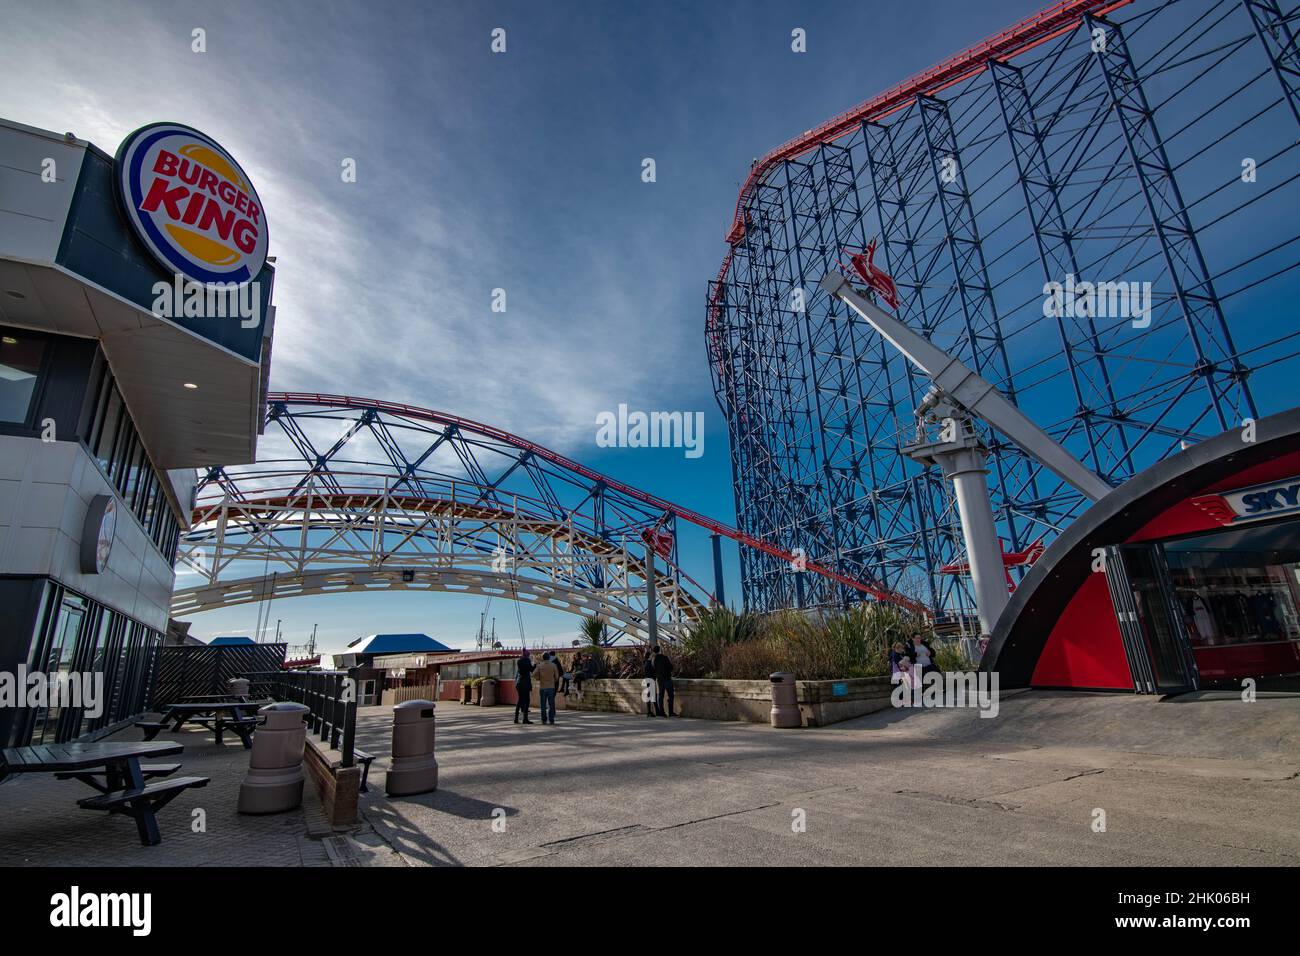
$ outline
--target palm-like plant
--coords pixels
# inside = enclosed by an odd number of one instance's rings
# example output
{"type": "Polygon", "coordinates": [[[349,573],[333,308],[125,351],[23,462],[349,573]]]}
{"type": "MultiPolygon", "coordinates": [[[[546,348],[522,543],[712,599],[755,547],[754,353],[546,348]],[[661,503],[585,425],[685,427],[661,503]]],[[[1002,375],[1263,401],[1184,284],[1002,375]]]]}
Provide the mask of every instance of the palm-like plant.
{"type": "Polygon", "coordinates": [[[594,647],[603,647],[605,643],[606,627],[605,622],[596,614],[583,616],[579,631],[589,644],[594,647]]]}
{"type": "Polygon", "coordinates": [[[683,648],[697,670],[704,675],[719,673],[724,648],[753,640],[758,634],[758,622],[756,617],[748,612],[736,613],[726,606],[719,606],[703,610],[684,639],[683,648]]]}

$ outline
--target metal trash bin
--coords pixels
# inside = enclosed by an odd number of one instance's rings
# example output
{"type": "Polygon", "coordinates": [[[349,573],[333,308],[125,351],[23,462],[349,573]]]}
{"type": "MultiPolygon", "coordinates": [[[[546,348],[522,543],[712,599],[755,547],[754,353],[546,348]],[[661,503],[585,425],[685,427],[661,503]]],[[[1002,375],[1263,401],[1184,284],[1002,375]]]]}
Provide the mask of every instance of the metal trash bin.
{"type": "Polygon", "coordinates": [[[435,704],[427,700],[412,700],[395,705],[391,750],[392,760],[386,781],[386,793],[391,796],[411,795],[433,791],[437,788],[438,767],[435,757],[435,704]]]}
{"type": "Polygon", "coordinates": [[[490,679],[484,681],[480,686],[480,706],[495,706],[497,702],[497,681],[490,679]]]}
{"type": "Polygon", "coordinates": [[[790,728],[802,726],[802,719],[797,700],[797,691],[794,673],[778,672],[770,675],[772,707],[770,713],[770,725],[777,728],[790,728]]]}
{"type": "Polygon", "coordinates": [[[251,689],[251,682],[246,678],[233,678],[228,681],[229,693],[234,696],[239,696],[246,697],[250,695],[251,689]]]}
{"type": "Polygon", "coordinates": [[[239,813],[268,814],[294,809],[301,804],[305,778],[302,765],[306,734],[305,718],[310,708],[298,703],[283,702],[268,705],[259,709],[258,714],[264,721],[255,734],[249,760],[249,770],[241,786],[237,807],[239,813]]]}

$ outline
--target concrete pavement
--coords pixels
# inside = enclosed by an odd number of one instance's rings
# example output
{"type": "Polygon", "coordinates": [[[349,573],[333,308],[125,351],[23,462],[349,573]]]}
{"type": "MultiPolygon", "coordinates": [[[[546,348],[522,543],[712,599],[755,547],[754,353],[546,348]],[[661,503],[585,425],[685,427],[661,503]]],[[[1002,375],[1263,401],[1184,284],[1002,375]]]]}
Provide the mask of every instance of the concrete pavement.
{"type": "MultiPolygon", "coordinates": [[[[385,865],[681,865],[685,864],[1188,865],[1294,865],[1300,862],[1300,702],[1296,697],[1262,698],[1250,704],[1222,695],[1176,702],[1122,695],[1032,692],[1004,698],[1000,717],[981,720],[974,711],[888,711],[829,728],[776,731],[765,726],[568,711],[557,726],[513,725],[509,710],[438,704],[440,789],[434,794],[388,801],[382,794],[384,763],[376,760],[362,828],[348,840],[356,862],[385,865]]],[[[389,716],[372,710],[360,719],[361,746],[383,753],[389,716]]]]}
{"type": "Polygon", "coordinates": [[[9,865],[631,865],[746,864],[835,865],[1295,865],[1300,862],[1300,697],[1264,696],[1250,704],[1229,693],[1166,701],[1129,695],[1030,692],[1004,696],[998,718],[981,719],[974,710],[886,711],[827,728],[778,730],[758,725],[561,710],[557,726],[511,724],[511,709],[438,704],[439,791],[390,801],[384,793],[392,710],[367,707],[358,718],[358,746],[377,754],[357,826],[335,831],[326,826],[310,784],[303,809],[272,817],[242,817],[233,811],[248,755],[236,742],[217,748],[202,729],[182,731],[184,773],[213,777],[207,789],[187,791],[159,815],[165,842],[154,849],[139,846],[131,820],[78,810],[74,801],[90,791],[76,782],[24,777],[0,786],[0,860],[9,865]],[[202,810],[206,830],[194,831],[195,810],[202,810]]]}

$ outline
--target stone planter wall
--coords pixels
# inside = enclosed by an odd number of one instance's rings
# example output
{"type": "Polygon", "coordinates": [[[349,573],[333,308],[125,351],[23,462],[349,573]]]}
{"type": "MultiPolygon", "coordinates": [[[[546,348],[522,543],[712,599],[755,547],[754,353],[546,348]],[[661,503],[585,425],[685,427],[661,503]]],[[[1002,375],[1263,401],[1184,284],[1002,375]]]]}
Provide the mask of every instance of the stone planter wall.
{"type": "MultiPolygon", "coordinates": [[[[771,704],[771,683],[765,680],[730,680],[682,679],[674,682],[677,711],[685,717],[706,719],[768,723],[771,704]]],[[[824,726],[888,708],[891,686],[886,676],[838,681],[796,681],[796,691],[804,727],[824,726]]],[[[638,714],[645,714],[641,680],[598,679],[585,682],[583,698],[580,702],[575,694],[557,699],[557,708],[638,714]]],[[[535,689],[532,696],[536,704],[537,694],[535,689]]]]}

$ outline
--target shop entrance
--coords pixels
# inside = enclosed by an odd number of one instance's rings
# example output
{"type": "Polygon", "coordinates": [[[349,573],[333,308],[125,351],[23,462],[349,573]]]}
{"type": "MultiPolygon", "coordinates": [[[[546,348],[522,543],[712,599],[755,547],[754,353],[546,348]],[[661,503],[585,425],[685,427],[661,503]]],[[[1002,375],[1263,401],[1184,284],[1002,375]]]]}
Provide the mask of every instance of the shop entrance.
{"type": "Polygon", "coordinates": [[[1199,688],[1199,675],[1169,580],[1168,571],[1160,554],[1158,544],[1135,544],[1107,548],[1106,575],[1135,689],[1138,693],[1157,694],[1185,693],[1199,688]]]}
{"type": "Polygon", "coordinates": [[[1160,546],[1198,668],[1203,682],[1300,673],[1300,521],[1292,519],[1225,528],[1221,531],[1165,541],[1160,546]]]}
{"type": "Polygon", "coordinates": [[[1141,693],[1176,693],[1197,689],[1201,684],[1300,673],[1300,521],[1292,520],[1248,525],[1159,542],[1123,545],[1107,549],[1107,578],[1136,690],[1141,693]]]}

